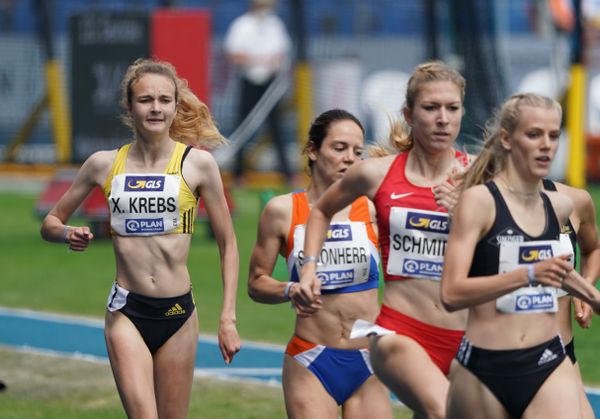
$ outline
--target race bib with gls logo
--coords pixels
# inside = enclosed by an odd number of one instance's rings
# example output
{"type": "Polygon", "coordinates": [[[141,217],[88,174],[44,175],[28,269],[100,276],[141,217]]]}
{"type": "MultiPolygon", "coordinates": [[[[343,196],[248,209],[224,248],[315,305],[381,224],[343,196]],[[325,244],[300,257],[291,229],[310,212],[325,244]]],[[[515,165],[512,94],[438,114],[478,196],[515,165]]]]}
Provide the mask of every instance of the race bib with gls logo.
{"type": "MultiPolygon", "coordinates": [[[[574,267],[575,256],[573,246],[570,237],[568,233],[560,233],[561,253],[564,254],[569,254],[573,255],[568,259],[569,264],[574,267]]],[[[557,289],[557,297],[560,298],[569,295],[565,290],[561,288],[562,289],[557,289]]]]}
{"type": "MultiPolygon", "coordinates": [[[[369,278],[371,257],[378,254],[371,249],[373,245],[368,238],[365,224],[361,222],[338,222],[330,225],[326,235],[326,239],[319,255],[319,261],[316,274],[320,280],[322,289],[336,289],[366,282],[369,278]]],[[[294,230],[293,264],[287,267],[301,273],[301,263],[303,256],[305,225],[297,225],[294,230]]]]}
{"type": "Polygon", "coordinates": [[[443,267],[443,260],[447,243],[450,226],[450,221],[447,213],[398,207],[392,207],[390,213],[390,237],[389,254],[387,266],[387,273],[391,275],[399,275],[414,278],[420,278],[440,280],[443,267]]]}
{"type": "MultiPolygon", "coordinates": [[[[566,253],[559,240],[547,240],[545,241],[511,242],[501,243],[500,250],[499,273],[505,273],[527,265],[539,262],[566,253]]],[[[497,311],[508,313],[535,313],[556,312],[558,308],[557,299],[557,288],[539,285],[520,288],[497,299],[496,304],[497,311]]]]}
{"type": "Polygon", "coordinates": [[[111,194],[108,199],[109,203],[112,229],[119,235],[140,235],[144,236],[162,234],[177,228],[179,221],[179,197],[180,179],[179,175],[154,174],[120,174],[113,178],[111,186],[111,194]]]}

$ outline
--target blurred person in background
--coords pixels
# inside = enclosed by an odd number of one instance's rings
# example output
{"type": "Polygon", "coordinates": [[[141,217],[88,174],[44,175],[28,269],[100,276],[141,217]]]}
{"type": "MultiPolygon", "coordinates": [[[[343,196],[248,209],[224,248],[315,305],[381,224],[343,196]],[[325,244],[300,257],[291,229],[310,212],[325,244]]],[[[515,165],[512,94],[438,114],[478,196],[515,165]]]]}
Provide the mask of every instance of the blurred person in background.
{"type": "Polygon", "coordinates": [[[488,126],[483,149],[464,177],[464,188],[454,212],[441,285],[443,305],[451,311],[469,309],[466,332],[456,357],[459,365],[453,369],[448,399],[448,418],[484,417],[489,418],[581,418],[581,408],[575,368],[566,355],[559,328],[556,288],[564,288],[589,302],[597,312],[600,294],[593,285],[575,272],[569,259],[573,257],[572,248],[567,250],[560,241],[561,227],[566,225],[574,205],[568,195],[555,192],[542,192],[542,179],[547,176],[558,146],[562,112],[559,104],[550,98],[533,94],[516,94],[506,101],[488,126]]]}
{"type": "MultiPolygon", "coordinates": [[[[290,64],[291,41],[284,23],[273,11],[277,0],[249,0],[249,10],[232,22],[225,35],[224,44],[225,51],[230,60],[237,68],[240,79],[240,84],[238,108],[238,126],[245,119],[280,74],[288,69],[290,64]]],[[[294,174],[286,153],[286,140],[283,134],[281,116],[279,106],[276,102],[266,117],[271,138],[276,151],[281,171],[289,185],[293,182],[294,174]]],[[[243,183],[243,176],[246,152],[251,141],[247,141],[236,153],[234,165],[234,175],[237,184],[243,183]]]]}
{"type": "MultiPolygon", "coordinates": [[[[596,213],[593,201],[589,193],[585,190],[572,187],[547,179],[543,179],[543,189],[550,191],[557,191],[568,196],[573,201],[573,210],[566,224],[562,227],[560,240],[567,249],[567,253],[573,253],[573,257],[569,261],[575,270],[577,267],[577,244],[579,244],[580,256],[580,271],[582,276],[594,285],[600,273],[600,245],[596,223],[596,213]]],[[[591,419],[595,417],[584,387],[578,362],[576,358],[574,338],[572,329],[573,313],[576,321],[582,328],[590,328],[592,319],[592,310],[590,306],[561,289],[557,291],[558,299],[558,317],[560,334],[565,345],[566,354],[574,365],[578,381],[579,393],[582,410],[582,418],[591,419]]]]}
{"type": "Polygon", "coordinates": [[[332,216],[364,194],[375,204],[385,284],[383,303],[375,324],[396,333],[372,337],[370,341],[371,362],[378,377],[408,407],[413,410],[415,418],[444,418],[449,381],[447,377],[466,325],[466,311],[451,314],[442,306],[440,298],[440,281],[449,229],[448,209],[454,205],[452,176],[469,164],[469,156],[455,149],[454,144],[460,130],[464,107],[465,80],[459,73],[442,62],[436,61],[417,65],[408,82],[403,113],[408,129],[397,123],[391,128],[390,139],[393,150],[373,149],[376,156],[354,164],[342,179],[331,186],[313,207],[307,224],[304,251],[305,262],[299,288],[292,297],[296,306],[317,310],[327,302],[321,303],[322,283],[316,272],[316,261],[332,216]]]}
{"type": "MultiPolygon", "coordinates": [[[[369,360],[367,338],[350,339],[350,331],[355,320],[359,318],[374,321],[378,311],[378,266],[379,256],[373,205],[364,197],[358,197],[334,215],[332,223],[328,226],[330,237],[321,253],[331,255],[331,261],[318,272],[324,278],[321,310],[315,312],[295,305],[297,315],[294,334],[286,349],[283,368],[283,387],[287,413],[290,418],[339,418],[340,412],[344,418],[392,418],[389,393],[373,373],[369,360]],[[336,257],[340,259],[337,263],[332,260],[336,257]]],[[[304,151],[307,157],[311,181],[306,189],[272,198],[264,209],[259,222],[257,240],[251,257],[248,291],[253,300],[267,304],[277,304],[292,301],[299,288],[299,275],[302,264],[308,261],[303,256],[304,227],[312,206],[329,186],[344,176],[349,167],[362,158],[364,143],[364,129],[357,118],[345,110],[333,109],[320,114],[311,125],[304,151]],[[289,282],[283,282],[271,277],[279,254],[286,259],[289,272],[289,282]]]]}
{"type": "Polygon", "coordinates": [[[191,91],[169,63],[140,58],[128,68],[121,85],[121,102],[126,111],[124,121],[134,132],[134,140],[116,150],[95,152],[85,161],[71,186],[45,218],[41,230],[42,237],[51,242],[66,243],[72,251],[85,251],[94,237],[87,226],[68,226],[67,221],[93,188],[100,186],[106,195],[109,206],[112,237],[116,260],[116,277],[108,299],[105,323],[105,337],[111,366],[120,397],[129,418],[186,418],[188,410],[198,338],[198,321],[192,291],[191,279],[186,266],[199,198],[203,199],[220,252],[224,295],[218,335],[220,349],[225,363],[229,364],[241,346],[236,326],[235,304],[238,272],[238,249],[218,167],[211,154],[196,147],[210,147],[224,141],[214,124],[209,110],[191,91]]]}

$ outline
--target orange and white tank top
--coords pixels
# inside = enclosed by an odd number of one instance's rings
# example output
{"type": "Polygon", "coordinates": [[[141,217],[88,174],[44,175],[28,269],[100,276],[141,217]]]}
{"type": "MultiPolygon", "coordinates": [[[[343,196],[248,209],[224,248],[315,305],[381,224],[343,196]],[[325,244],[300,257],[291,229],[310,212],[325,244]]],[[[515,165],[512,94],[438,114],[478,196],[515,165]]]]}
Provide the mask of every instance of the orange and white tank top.
{"type": "MultiPolygon", "coordinates": [[[[330,224],[324,245],[319,255],[319,262],[317,266],[317,275],[321,281],[321,289],[324,294],[357,292],[378,287],[379,269],[379,254],[377,236],[371,223],[367,197],[361,197],[352,203],[349,216],[347,221],[337,221],[330,224]]],[[[309,203],[305,191],[292,192],[293,205],[292,212],[292,220],[286,244],[286,257],[290,281],[298,282],[300,277],[304,243],[305,227],[310,211],[309,203]]]]}

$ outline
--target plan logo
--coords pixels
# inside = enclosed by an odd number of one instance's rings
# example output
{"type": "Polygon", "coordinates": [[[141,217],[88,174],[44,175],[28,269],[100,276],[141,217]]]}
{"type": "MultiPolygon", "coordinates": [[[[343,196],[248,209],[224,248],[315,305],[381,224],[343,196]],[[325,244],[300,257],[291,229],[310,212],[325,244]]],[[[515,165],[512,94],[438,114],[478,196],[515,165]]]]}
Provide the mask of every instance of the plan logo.
{"type": "Polygon", "coordinates": [[[160,233],[164,232],[164,224],[162,218],[155,218],[153,219],[129,219],[125,221],[125,227],[126,233],[134,234],[137,233],[160,233]]]}
{"type": "Polygon", "coordinates": [[[554,296],[550,293],[541,293],[543,294],[527,295],[518,295],[515,301],[515,311],[523,311],[542,310],[551,309],[554,305],[554,296]]]}
{"type": "Polygon", "coordinates": [[[354,270],[350,269],[348,270],[343,270],[324,272],[318,272],[317,277],[321,282],[322,286],[336,286],[349,284],[354,281],[354,270]]]}
{"type": "Polygon", "coordinates": [[[406,228],[411,229],[448,234],[449,230],[449,223],[448,216],[442,214],[438,215],[421,213],[412,211],[409,211],[407,215],[407,223],[406,228]]]}
{"type": "Polygon", "coordinates": [[[125,186],[124,190],[127,191],[141,192],[144,191],[163,191],[164,187],[164,176],[126,176],[125,181],[125,186]]]}
{"type": "Polygon", "coordinates": [[[421,276],[439,278],[441,275],[443,268],[443,264],[440,262],[436,262],[424,260],[410,259],[406,259],[403,264],[402,273],[407,276],[421,276]]]}

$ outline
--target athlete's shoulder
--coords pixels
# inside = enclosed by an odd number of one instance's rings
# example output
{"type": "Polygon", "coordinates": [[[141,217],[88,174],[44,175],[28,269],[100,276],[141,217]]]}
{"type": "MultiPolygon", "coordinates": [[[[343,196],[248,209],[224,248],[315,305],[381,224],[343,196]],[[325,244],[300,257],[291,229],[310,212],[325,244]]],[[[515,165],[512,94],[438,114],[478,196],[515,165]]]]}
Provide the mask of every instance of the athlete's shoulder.
{"type": "Polygon", "coordinates": [[[271,198],[266,204],[264,208],[264,212],[269,215],[273,216],[290,213],[292,209],[293,203],[292,193],[286,193],[288,194],[277,195],[271,198]]]}
{"type": "Polygon", "coordinates": [[[470,187],[464,190],[461,194],[453,214],[453,223],[460,222],[462,228],[468,229],[473,228],[483,232],[489,230],[496,216],[496,211],[494,198],[488,188],[482,184],[478,184],[470,187]]]}
{"type": "Polygon", "coordinates": [[[276,234],[283,236],[287,233],[292,215],[292,210],[293,204],[292,193],[278,195],[273,197],[266,203],[261,215],[260,226],[259,228],[263,230],[266,228],[270,231],[276,232],[276,234]]]}
{"type": "Polygon", "coordinates": [[[89,170],[96,173],[104,173],[108,174],[108,172],[117,156],[118,150],[114,149],[115,150],[104,150],[95,152],[88,157],[82,166],[82,170],[89,170]]]}
{"type": "Polygon", "coordinates": [[[196,164],[216,164],[216,161],[213,155],[208,151],[192,146],[187,154],[186,161],[188,160],[196,164]]]}
{"type": "Polygon", "coordinates": [[[365,171],[369,172],[376,168],[380,168],[382,167],[389,168],[389,167],[398,155],[385,155],[387,156],[371,157],[358,161],[352,167],[356,171],[365,171]]]}
{"type": "Polygon", "coordinates": [[[563,183],[558,182],[554,181],[558,192],[567,195],[573,202],[574,208],[579,208],[587,206],[591,204],[593,205],[593,200],[590,194],[587,190],[570,186],[563,183]]]}
{"type": "Polygon", "coordinates": [[[385,156],[381,157],[371,157],[357,162],[352,165],[342,179],[345,184],[356,183],[362,184],[370,186],[379,184],[385,177],[391,165],[395,158],[395,156],[385,156]]]}
{"type": "Polygon", "coordinates": [[[573,197],[571,193],[567,193],[565,189],[562,188],[563,184],[559,190],[559,185],[557,185],[557,191],[543,191],[548,197],[560,222],[564,224],[568,219],[571,214],[576,207],[573,197]]]}
{"type": "Polygon", "coordinates": [[[488,188],[483,184],[479,184],[470,187],[461,192],[459,202],[468,202],[469,206],[474,206],[472,207],[481,210],[493,206],[494,202],[493,196],[488,188]]]}

